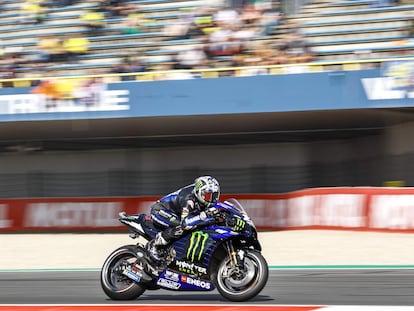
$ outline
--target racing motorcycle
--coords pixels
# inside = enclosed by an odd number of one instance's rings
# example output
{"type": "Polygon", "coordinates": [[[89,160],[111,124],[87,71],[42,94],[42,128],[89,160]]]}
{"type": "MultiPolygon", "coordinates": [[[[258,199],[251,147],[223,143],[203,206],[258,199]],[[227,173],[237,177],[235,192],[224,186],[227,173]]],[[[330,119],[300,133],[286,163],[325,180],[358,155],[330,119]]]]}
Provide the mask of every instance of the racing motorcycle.
{"type": "Polygon", "coordinates": [[[105,261],[101,270],[101,286],[108,297],[114,300],[135,300],[147,290],[164,289],[178,291],[211,291],[215,289],[227,300],[238,302],[249,300],[259,294],[267,283],[269,271],[267,262],[261,253],[261,246],[258,240],[256,228],[240,203],[235,198],[215,204],[215,217],[210,217],[211,221],[187,233],[160,251],[161,261],[154,262],[146,252],[146,244],[155,237],[160,230],[155,227],[149,216],[145,214],[127,215],[123,212],[119,214],[119,221],[130,228],[130,237],[138,240],[135,245],[127,245],[120,247],[112,252],[105,261]]]}

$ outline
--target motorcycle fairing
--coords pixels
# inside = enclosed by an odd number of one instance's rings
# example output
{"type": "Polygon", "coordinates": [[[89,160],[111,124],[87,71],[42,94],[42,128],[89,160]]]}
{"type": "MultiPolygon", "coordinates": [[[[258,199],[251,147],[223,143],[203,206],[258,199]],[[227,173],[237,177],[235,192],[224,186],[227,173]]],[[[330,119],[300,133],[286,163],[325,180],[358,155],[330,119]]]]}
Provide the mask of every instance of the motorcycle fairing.
{"type": "Polygon", "coordinates": [[[202,228],[204,230],[197,230],[190,232],[172,244],[176,252],[176,258],[169,266],[169,268],[192,277],[200,277],[204,279],[208,276],[208,269],[211,257],[218,246],[222,241],[230,237],[239,234],[225,227],[214,225],[202,228]]]}
{"type": "Polygon", "coordinates": [[[188,276],[169,269],[165,269],[162,273],[157,280],[157,285],[165,289],[171,290],[190,291],[209,291],[214,290],[214,286],[212,282],[200,278],[188,276]]]}

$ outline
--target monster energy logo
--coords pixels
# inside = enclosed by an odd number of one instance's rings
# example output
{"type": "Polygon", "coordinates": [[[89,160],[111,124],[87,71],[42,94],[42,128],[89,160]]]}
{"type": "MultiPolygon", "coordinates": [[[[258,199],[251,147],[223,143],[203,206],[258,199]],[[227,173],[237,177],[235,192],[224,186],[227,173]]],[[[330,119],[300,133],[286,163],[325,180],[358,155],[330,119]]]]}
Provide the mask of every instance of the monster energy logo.
{"type": "Polygon", "coordinates": [[[195,184],[195,189],[197,190],[203,186],[203,182],[201,180],[199,181],[195,184]]]}
{"type": "Polygon", "coordinates": [[[199,262],[201,258],[204,251],[205,245],[207,241],[209,236],[208,233],[204,233],[201,231],[196,231],[192,233],[190,240],[190,244],[187,253],[187,258],[193,261],[194,261],[196,257],[199,262]]]}
{"type": "Polygon", "coordinates": [[[235,232],[236,231],[240,231],[243,230],[243,229],[245,225],[245,221],[239,218],[237,218],[236,223],[234,227],[235,232]]]}

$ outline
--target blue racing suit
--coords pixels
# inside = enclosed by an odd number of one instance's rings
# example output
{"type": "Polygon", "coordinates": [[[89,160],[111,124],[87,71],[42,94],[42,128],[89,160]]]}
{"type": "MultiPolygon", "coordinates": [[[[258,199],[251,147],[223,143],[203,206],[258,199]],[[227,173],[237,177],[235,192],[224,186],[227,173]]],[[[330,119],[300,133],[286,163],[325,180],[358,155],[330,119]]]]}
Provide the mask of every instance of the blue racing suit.
{"type": "Polygon", "coordinates": [[[212,222],[214,218],[208,217],[204,209],[193,194],[194,184],[192,184],[181,188],[163,197],[152,205],[150,214],[154,224],[159,228],[164,230],[161,235],[165,240],[169,242],[182,236],[185,230],[191,230],[196,226],[202,224],[212,222]]]}

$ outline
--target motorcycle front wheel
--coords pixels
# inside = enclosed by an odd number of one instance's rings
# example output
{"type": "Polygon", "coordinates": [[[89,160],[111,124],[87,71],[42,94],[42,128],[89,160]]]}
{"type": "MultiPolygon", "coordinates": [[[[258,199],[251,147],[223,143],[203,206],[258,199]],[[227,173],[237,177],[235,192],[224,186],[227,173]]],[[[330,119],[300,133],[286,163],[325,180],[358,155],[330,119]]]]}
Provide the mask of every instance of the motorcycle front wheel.
{"type": "Polygon", "coordinates": [[[141,284],[137,283],[123,274],[123,271],[137,261],[137,247],[134,245],[127,245],[119,248],[112,252],[105,261],[101,270],[101,285],[103,290],[108,297],[114,300],[132,300],[137,298],[145,292],[146,288],[141,284]]]}
{"type": "Polygon", "coordinates": [[[232,264],[232,260],[229,256],[219,264],[216,277],[217,289],[223,297],[231,301],[237,302],[246,301],[258,295],[267,283],[269,273],[268,264],[259,251],[247,250],[244,256],[243,265],[242,267],[238,267],[232,264]]]}

